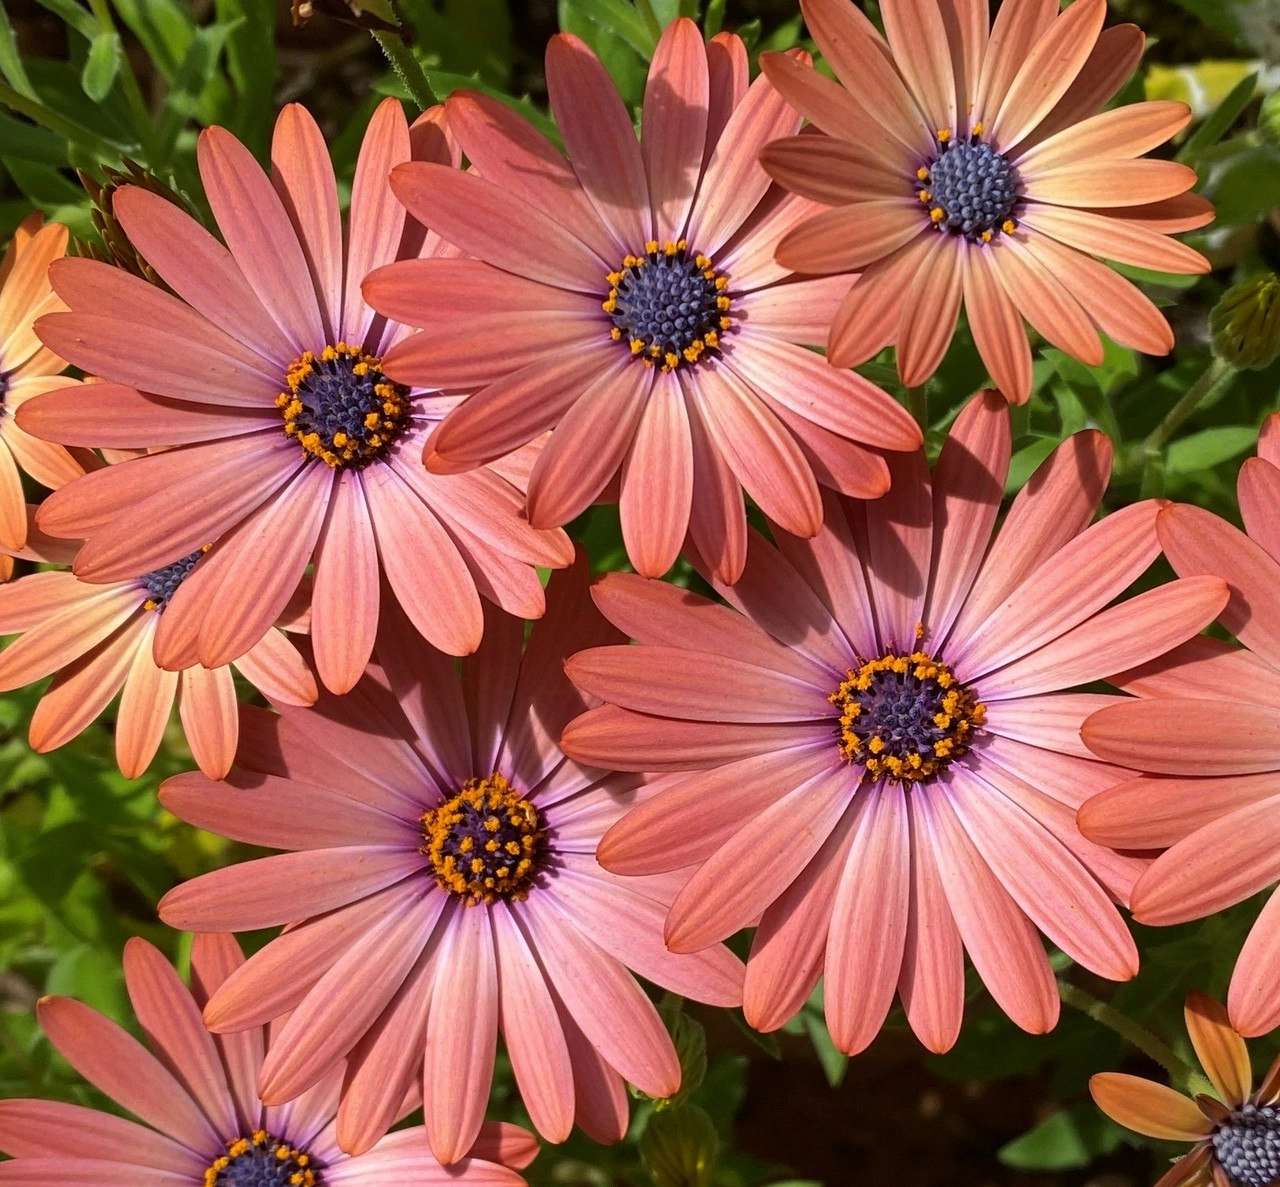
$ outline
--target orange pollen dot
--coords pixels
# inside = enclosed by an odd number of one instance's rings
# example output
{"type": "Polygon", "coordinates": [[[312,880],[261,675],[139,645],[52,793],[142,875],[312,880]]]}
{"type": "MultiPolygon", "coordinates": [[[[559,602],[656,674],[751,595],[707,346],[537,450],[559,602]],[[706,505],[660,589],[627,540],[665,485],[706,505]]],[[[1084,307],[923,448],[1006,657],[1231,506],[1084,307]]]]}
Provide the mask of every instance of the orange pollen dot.
{"type": "Polygon", "coordinates": [[[227,1142],[227,1153],[216,1158],[204,1171],[203,1187],[317,1187],[322,1181],[309,1154],[275,1137],[260,1128],[247,1137],[238,1137],[227,1142]]]}
{"type": "Polygon", "coordinates": [[[421,820],[422,843],[419,850],[426,856],[438,886],[470,906],[502,900],[525,900],[538,874],[546,849],[546,829],[539,810],[528,800],[521,797],[504,776],[496,772],[485,778],[470,778],[453,797],[423,813],[421,820]]]}

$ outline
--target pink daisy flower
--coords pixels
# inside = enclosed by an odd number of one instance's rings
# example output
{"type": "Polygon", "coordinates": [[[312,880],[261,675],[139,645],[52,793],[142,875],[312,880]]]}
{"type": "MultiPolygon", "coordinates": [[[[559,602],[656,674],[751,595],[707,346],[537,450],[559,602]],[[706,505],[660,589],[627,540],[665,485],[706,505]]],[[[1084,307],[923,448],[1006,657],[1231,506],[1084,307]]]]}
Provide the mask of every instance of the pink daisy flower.
{"type": "MultiPolygon", "coordinates": [[[[172,672],[158,667],[153,656],[153,642],[169,603],[204,554],[200,551],[126,581],[90,585],[67,571],[40,571],[0,588],[0,634],[22,633],[0,653],[0,691],[17,689],[56,673],[54,680],[35,708],[29,727],[30,746],[43,753],[69,742],[98,717],[117,693],[122,693],[115,728],[115,759],[122,774],[133,779],[145,773],[161,743],[176,697],[181,724],[197,764],[212,779],[222,779],[231,767],[238,741],[237,699],[230,666],[208,669],[198,665],[172,672]]],[[[318,694],[315,680],[304,659],[280,630],[271,629],[234,663],[238,671],[271,699],[298,706],[313,704],[318,694]]],[[[32,528],[32,538],[19,555],[42,563],[71,564],[78,544],[46,537],[32,528]]]]}
{"type": "Polygon", "coordinates": [[[1159,1187],[1269,1187],[1280,1178],[1280,1058],[1274,1062],[1255,1093],[1249,1050],[1239,1033],[1231,1027],[1226,1012],[1219,1003],[1193,990],[1186,999],[1185,1020],[1192,1045],[1218,1097],[1201,1094],[1188,1097],[1162,1084],[1124,1073],[1101,1073],[1091,1077],[1089,1088],[1097,1106],[1116,1122],[1138,1133],[1161,1140],[1196,1143],[1155,1185],[1159,1187]]]}
{"type": "Polygon", "coordinates": [[[96,260],[67,259],[52,268],[53,284],[72,311],[43,317],[37,330],[47,345],[110,382],[44,396],[22,410],[27,430],[67,444],[163,448],[67,485],[43,504],[37,522],[49,535],[86,539],[73,568],[94,584],[126,581],[212,544],[211,552],[179,590],[156,631],[155,655],[163,668],[220,667],[245,654],[269,632],[309,566],[314,564],[313,637],[318,674],[328,688],[342,692],[357,681],[372,651],[384,586],[426,638],[456,655],[475,650],[483,624],[481,594],[515,613],[536,618],[545,605],[535,566],[567,565],[573,554],[564,533],[534,530],[518,515],[523,493],[493,470],[479,470],[458,481],[427,474],[420,461],[423,447],[456,397],[404,387],[384,375],[379,358],[408,330],[375,314],[361,297],[360,282],[369,270],[396,258],[455,253],[406,217],[385,181],[391,167],[414,156],[457,168],[438,109],[409,129],[399,103],[389,99],[375,112],[360,151],[345,242],[334,175],[320,130],[302,107],[290,104],[277,119],[270,178],[241,143],[219,127],[202,132],[198,153],[202,180],[227,248],[169,201],[138,187],[121,188],[113,209],[130,240],[177,296],[96,260]]]}
{"type": "MultiPolygon", "coordinates": [[[[1245,647],[1206,637],[1193,639],[1163,658],[1115,678],[1117,685],[1138,696],[1090,717],[1082,735],[1092,752],[1147,773],[1094,798],[1080,812],[1081,827],[1101,844],[1166,850],[1136,884],[1131,905],[1136,920],[1162,926],[1208,916],[1255,894],[1280,880],[1280,559],[1280,416],[1272,415],[1262,428],[1257,457],[1246,461],[1239,474],[1238,496],[1247,535],[1209,512],[1190,505],[1173,505],[1160,513],[1157,534],[1171,564],[1180,575],[1214,574],[1228,581],[1232,598],[1219,620],[1245,647]]],[[[1280,985],[1275,974],[1280,955],[1280,895],[1273,895],[1253,926],[1233,972],[1227,1002],[1233,1026],[1244,1035],[1259,1035],[1280,1026],[1280,985]]]]}
{"type": "Polygon", "coordinates": [[[622,879],[601,869],[593,857],[600,834],[649,789],[567,761],[554,742],[562,726],[586,704],[563,676],[563,658],[576,646],[618,638],[591,606],[585,555],[550,581],[547,616],[536,624],[525,648],[523,622],[493,611],[479,652],[463,662],[460,682],[453,661],[423,642],[397,615],[389,615],[378,644],[379,668],[341,700],[323,697],[314,710],[243,711],[239,763],[225,784],[195,774],[168,780],[160,795],[167,808],[196,826],[288,852],[213,872],[170,891],[159,907],[167,924],[191,930],[237,930],[296,924],[258,953],[210,1000],[204,1019],[217,1032],[234,1032],[291,1009],[258,1079],[264,1101],[280,1103],[306,1090],[344,1058],[349,1062],[336,1135],[341,1148],[358,1154],[382,1137],[411,1083],[421,1080],[430,1148],[446,1164],[464,1155],[480,1132],[501,1030],[521,1095],[537,1129],[552,1142],[565,1139],[575,1121],[596,1141],[616,1141],[627,1129],[626,1079],[654,1097],[669,1096],[680,1086],[680,1063],[659,1015],[629,969],[683,995],[722,1006],[741,1002],[742,964],[721,946],[694,957],[671,955],[662,944],[661,922],[683,876],[622,879]]]}
{"type": "MultiPolygon", "coordinates": [[[[428,1153],[419,1128],[395,1133],[358,1158],[345,1155],[335,1141],[333,1119],[343,1076],[339,1067],[304,1096],[285,1106],[264,1106],[254,1089],[257,1072],[275,1044],[274,1028],[260,1027],[232,1036],[211,1036],[201,1024],[200,1010],[212,994],[243,966],[244,958],[234,939],[224,935],[197,936],[192,951],[192,986],[189,990],[157,949],[142,939],[130,939],[123,954],[126,983],[135,1014],[151,1050],[104,1016],[71,998],[45,997],[36,1010],[49,1041],[85,1079],[139,1119],[143,1124],[69,1103],[26,1099],[0,1100],[0,1150],[13,1158],[0,1164],[0,1183],[12,1187],[42,1187],[75,1182],[111,1187],[381,1187],[396,1182],[432,1185],[460,1182],[481,1187],[520,1187],[526,1181],[511,1168],[527,1166],[538,1150],[530,1134],[514,1125],[488,1125],[463,1162],[446,1170],[428,1153]]],[[[402,1102],[400,1117],[416,1107],[411,1099],[402,1102]]]]}
{"type": "Polygon", "coordinates": [[[847,278],[800,278],[773,262],[777,238],[819,206],[781,193],[756,162],[765,142],[799,129],[799,121],[765,78],[748,86],[747,52],[739,37],[721,34],[706,44],[694,22],[679,18],[665,29],[650,67],[639,144],[630,114],[600,61],[570,34],[552,38],[545,63],[551,107],[568,150],[568,160],[538,132],[499,103],[473,93],[456,94],[446,103],[451,126],[473,168],[468,173],[417,162],[393,171],[391,186],[412,213],[476,260],[412,262],[373,274],[365,294],[381,312],[425,329],[388,353],[387,372],[403,382],[477,389],[450,414],[427,450],[428,469],[455,473],[500,457],[547,429],[552,434],[530,477],[527,514],[536,527],[565,524],[599,498],[617,499],[628,556],[637,570],[656,577],[671,567],[688,532],[723,580],[735,580],[745,560],[744,489],[770,517],[797,534],[810,537],[821,524],[820,483],[859,497],[876,497],[888,486],[886,463],[871,449],[908,450],[919,445],[919,430],[899,404],[855,373],[835,370],[806,347],[821,342],[847,278]]]}
{"type": "Polygon", "coordinates": [[[1024,1029],[1043,1033],[1055,1024],[1059,1006],[1055,979],[1038,931],[1087,969],[1125,980],[1137,970],[1138,952],[1112,900],[1124,903],[1144,862],[1086,841],[1074,823],[1080,802],[1128,773],[1093,760],[1078,739],[1079,722],[1109,697],[1064,691],[1182,642],[1213,618],[1227,597],[1223,583],[1210,577],[1179,581],[1104,610],[1156,557],[1155,500],[1127,507],[1090,526],[1110,474],[1110,448],[1100,432],[1080,432],[1059,446],[1019,495],[993,539],[1010,455],[1009,413],[1002,395],[986,391],[970,401],[956,420],[931,479],[923,451],[892,459],[890,493],[873,503],[828,497],[824,529],[809,542],[779,532],[777,547],[753,534],[746,570],[736,586],[714,583],[732,610],[663,583],[626,575],[607,575],[593,591],[605,616],[640,644],[578,652],[567,667],[579,688],[608,702],[568,725],[561,744],[571,759],[625,771],[682,772],[610,830],[598,850],[602,865],[621,874],[651,877],[674,867],[699,866],[672,904],[664,933],[672,951],[694,952],[760,920],[747,965],[743,1007],[752,1026],[772,1031],[792,1017],[824,974],[827,1023],[840,1050],[857,1053],[875,1037],[897,991],[916,1035],[933,1051],[947,1050],[962,1024],[965,949],[996,1002],[1024,1029]]]}
{"type": "Polygon", "coordinates": [[[780,265],[810,273],[861,271],[836,312],[827,345],[832,364],[854,366],[894,343],[900,377],[909,387],[925,383],[942,361],[963,304],[977,347],[996,385],[1016,404],[1028,400],[1032,360],[1022,319],[1049,342],[1091,366],[1102,362],[1099,330],[1122,345],[1151,354],[1168,354],[1174,339],[1165,318],[1138,289],[1092,257],[1170,273],[1207,272],[1206,259],[1168,236],[1211,222],[1211,205],[1190,191],[1197,175],[1183,164],[1139,158],[1187,125],[1191,111],[1181,102],[1146,102],[1102,112],[1140,62],[1144,38],[1132,24],[1103,30],[1106,0],[1077,0],[1059,14],[1059,0],[1006,0],[988,31],[988,0],[882,0],[887,42],[850,0],[800,0],[806,23],[840,83],[782,54],[762,54],[761,66],[778,89],[822,134],[783,139],[764,150],[764,168],[789,189],[834,207],[789,231],[777,248],[780,265]]]}
{"type": "MultiPolygon", "coordinates": [[[[29,530],[20,472],[24,472],[52,490],[84,474],[87,455],[75,457],[65,448],[30,435],[16,423],[16,413],[30,398],[77,382],[61,376],[67,363],[39,341],[32,327],[35,320],[46,313],[65,308],[50,286],[47,273],[51,262],[65,256],[69,230],[60,223],[44,224],[40,213],[33,213],[20,225],[0,263],[0,548],[12,552],[24,548],[29,530]]],[[[8,580],[12,573],[12,558],[4,556],[0,558],[0,579],[8,580]]]]}

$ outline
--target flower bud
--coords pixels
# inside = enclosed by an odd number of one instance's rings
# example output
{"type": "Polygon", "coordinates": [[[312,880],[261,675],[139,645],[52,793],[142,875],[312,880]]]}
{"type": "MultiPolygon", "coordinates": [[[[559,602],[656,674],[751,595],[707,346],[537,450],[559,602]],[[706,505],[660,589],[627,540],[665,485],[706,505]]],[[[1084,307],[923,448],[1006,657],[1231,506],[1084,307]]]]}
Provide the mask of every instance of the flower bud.
{"type": "Polygon", "coordinates": [[[1261,370],[1270,365],[1280,352],[1280,281],[1274,273],[1266,272],[1242,281],[1228,289],[1211,312],[1210,323],[1213,350],[1218,357],[1238,369],[1261,370]]]}
{"type": "Polygon", "coordinates": [[[1264,98],[1261,106],[1257,128],[1262,139],[1267,143],[1275,147],[1280,147],[1280,91],[1273,91],[1264,98]]]}
{"type": "Polygon", "coordinates": [[[709,1115],[698,1106],[687,1103],[653,1114],[639,1142],[640,1155],[656,1187],[707,1187],[715,1167],[719,1144],[718,1135],[709,1115]]]}

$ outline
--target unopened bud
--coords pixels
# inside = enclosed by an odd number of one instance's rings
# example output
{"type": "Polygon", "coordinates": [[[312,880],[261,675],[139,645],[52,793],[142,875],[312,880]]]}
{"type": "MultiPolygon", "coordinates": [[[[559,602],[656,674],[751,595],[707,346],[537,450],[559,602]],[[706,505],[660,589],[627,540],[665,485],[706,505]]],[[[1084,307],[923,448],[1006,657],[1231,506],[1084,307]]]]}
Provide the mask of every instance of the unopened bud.
{"type": "Polygon", "coordinates": [[[1263,140],[1274,147],[1280,147],[1280,91],[1273,91],[1264,98],[1261,107],[1257,126],[1259,134],[1263,140]]]}
{"type": "Polygon", "coordinates": [[[640,1155],[656,1187],[707,1187],[715,1168],[720,1139],[709,1115],[698,1106],[687,1103],[653,1114],[639,1142],[640,1155]]]}
{"type": "Polygon", "coordinates": [[[1213,350],[1218,357],[1238,369],[1261,370],[1270,365],[1280,353],[1280,281],[1274,273],[1267,272],[1247,279],[1229,288],[1211,312],[1210,323],[1213,350]]]}

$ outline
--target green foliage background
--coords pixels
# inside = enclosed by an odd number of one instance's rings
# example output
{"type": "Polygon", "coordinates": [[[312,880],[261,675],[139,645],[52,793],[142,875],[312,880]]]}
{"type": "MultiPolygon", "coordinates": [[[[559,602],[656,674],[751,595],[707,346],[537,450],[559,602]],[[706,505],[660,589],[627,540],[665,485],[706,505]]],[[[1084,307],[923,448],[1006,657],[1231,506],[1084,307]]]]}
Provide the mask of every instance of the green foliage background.
{"type": "MultiPolygon", "coordinates": [[[[1150,1072],[1110,1031],[1070,1008],[1049,1037],[1023,1036],[994,1009],[975,981],[965,1031],[947,1057],[923,1056],[895,1015],[885,1036],[853,1065],[831,1047],[815,1000],[779,1039],[760,1038],[707,1011],[711,1067],[695,1097],[719,1130],[722,1153],[708,1181],[724,1187],[850,1183],[880,1172],[912,1184],[1084,1184],[1107,1168],[1123,1183],[1153,1183],[1174,1148],[1152,1150],[1104,1119],[1084,1094],[1090,1073],[1120,1066],[1150,1072]],[[805,1132],[787,1142],[771,1131],[769,1117],[786,1083],[778,1057],[807,1085],[805,1132]],[[966,1128],[946,1111],[963,1099],[979,1100],[986,1121],[966,1128]],[[889,1150],[874,1135],[912,1133],[889,1150]]],[[[327,129],[341,184],[348,185],[367,118],[383,94],[411,99],[366,29],[331,18],[328,11],[362,9],[361,19],[393,16],[388,0],[330,0],[300,32],[272,0],[4,0],[0,12],[0,239],[34,206],[93,241],[89,201],[75,176],[137,160],[204,210],[193,150],[199,127],[222,123],[265,159],[276,111],[288,99],[306,102],[327,129]]],[[[1121,99],[1176,97],[1192,102],[1198,120],[1170,151],[1198,169],[1219,221],[1191,239],[1216,265],[1211,276],[1174,278],[1127,270],[1168,310],[1179,344],[1169,359],[1147,359],[1109,343],[1103,366],[1092,370],[1040,343],[1032,403],[1016,410],[1011,493],[1064,436],[1088,425],[1103,429],[1116,445],[1117,472],[1106,502],[1111,509],[1151,493],[1198,503],[1238,522],[1234,476],[1264,417],[1279,406],[1280,366],[1232,375],[1163,444],[1160,426],[1182,396],[1209,372],[1208,311],[1233,280],[1276,265],[1280,250],[1280,118],[1269,127],[1262,100],[1280,80],[1280,0],[1112,0],[1112,19],[1136,19],[1150,34],[1148,59],[1121,99]]],[[[34,1025],[32,1006],[41,993],[70,994],[131,1025],[118,962],[126,938],[143,934],[183,963],[187,943],[156,923],[153,904],[175,882],[249,855],[240,847],[183,826],[156,805],[160,780],[192,765],[176,726],[146,779],[128,782],[113,767],[110,717],[62,750],[39,757],[27,748],[24,731],[40,689],[0,695],[0,1097],[35,1095],[102,1105],[51,1052],[34,1025]]],[[[554,135],[544,112],[540,61],[545,36],[557,26],[578,33],[598,51],[630,103],[637,105],[658,30],[678,14],[700,18],[708,32],[734,27],[756,51],[795,45],[803,29],[791,0],[544,0],[398,0],[404,32],[437,97],[465,85],[496,93],[554,135]]],[[[1179,1013],[1189,986],[1220,995],[1258,902],[1197,925],[1139,932],[1145,962],[1138,979],[1120,988],[1097,982],[1058,956],[1063,977],[1163,1034],[1189,1057],[1179,1013]]],[[[529,1174],[534,1184],[648,1184],[636,1140],[653,1115],[651,1104],[636,1102],[632,1137],[611,1151],[577,1138],[545,1152],[529,1174]]],[[[963,328],[943,366],[921,394],[933,450],[965,398],[986,379],[963,328]]],[[[615,509],[596,509],[573,527],[600,569],[624,567],[615,509]]],[[[493,1115],[520,1118],[509,1073],[499,1070],[493,1115]]],[[[906,400],[887,353],[863,372],[906,400]]]]}

